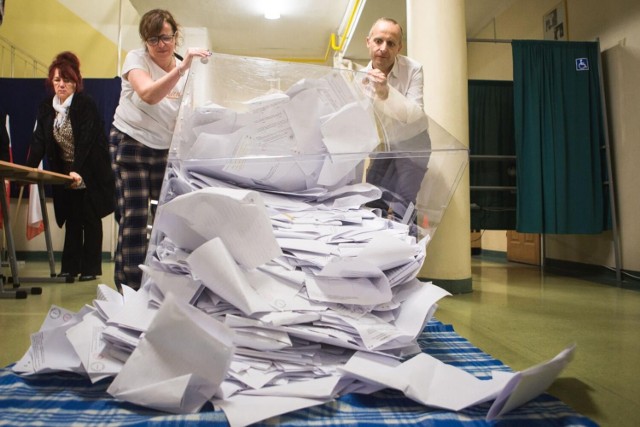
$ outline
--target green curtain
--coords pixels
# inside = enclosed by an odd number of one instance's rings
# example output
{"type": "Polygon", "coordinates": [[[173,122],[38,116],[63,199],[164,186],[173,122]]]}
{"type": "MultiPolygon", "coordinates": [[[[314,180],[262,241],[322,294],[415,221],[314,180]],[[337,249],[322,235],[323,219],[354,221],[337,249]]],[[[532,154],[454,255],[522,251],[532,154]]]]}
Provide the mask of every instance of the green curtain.
{"type": "Polygon", "coordinates": [[[610,228],[608,196],[606,182],[603,124],[599,77],[599,45],[594,42],[529,41],[513,41],[514,113],[517,162],[517,231],[528,233],[574,234],[594,234],[610,228]]]}
{"type": "Polygon", "coordinates": [[[489,190],[479,190],[472,188],[479,186],[504,187],[516,187],[515,160],[498,160],[474,159],[473,155],[515,156],[513,109],[513,81],[469,80],[468,85],[470,152],[471,156],[470,173],[471,230],[515,230],[516,218],[516,191],[503,189],[489,190]]]}

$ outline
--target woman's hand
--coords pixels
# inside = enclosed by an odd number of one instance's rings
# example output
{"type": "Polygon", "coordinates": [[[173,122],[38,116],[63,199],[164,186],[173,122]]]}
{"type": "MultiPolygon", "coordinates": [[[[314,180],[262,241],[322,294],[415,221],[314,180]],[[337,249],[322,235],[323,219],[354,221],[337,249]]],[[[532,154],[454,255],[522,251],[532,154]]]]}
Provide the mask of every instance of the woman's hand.
{"type": "Polygon", "coordinates": [[[199,57],[202,63],[208,62],[208,58],[213,54],[210,50],[201,48],[192,48],[187,49],[182,62],[179,66],[179,74],[182,75],[189,69],[192,63],[193,58],[199,57]]]}
{"type": "Polygon", "coordinates": [[[69,175],[73,180],[73,181],[70,185],[70,189],[75,189],[82,188],[84,184],[83,178],[77,173],[75,172],[70,172],[69,175]]]}

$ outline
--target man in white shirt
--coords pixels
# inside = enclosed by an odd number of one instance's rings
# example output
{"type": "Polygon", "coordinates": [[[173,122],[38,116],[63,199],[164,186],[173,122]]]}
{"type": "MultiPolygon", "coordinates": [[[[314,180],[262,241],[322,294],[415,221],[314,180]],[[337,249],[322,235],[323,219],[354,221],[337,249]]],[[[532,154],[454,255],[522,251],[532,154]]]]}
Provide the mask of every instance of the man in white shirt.
{"type": "Polygon", "coordinates": [[[388,84],[403,95],[423,108],[423,70],[421,64],[405,56],[398,54],[402,49],[403,30],[396,20],[389,18],[380,18],[374,23],[366,40],[370,61],[363,71],[367,72],[368,79],[381,99],[386,99],[385,93],[388,84]]]}
{"type": "MultiPolygon", "coordinates": [[[[391,87],[419,108],[421,113],[424,107],[423,98],[423,70],[421,64],[399,53],[402,49],[403,30],[397,21],[390,18],[380,18],[374,23],[366,40],[371,61],[363,70],[366,74],[365,83],[373,88],[377,99],[383,102],[388,99],[391,87]]],[[[377,207],[408,223],[413,220],[411,213],[405,218],[409,206],[416,203],[416,197],[426,170],[428,155],[413,156],[399,149],[399,154],[394,158],[378,158],[373,161],[367,173],[367,181],[380,187],[384,191],[381,199],[368,205],[372,207],[377,207]]],[[[406,141],[387,141],[398,147],[417,147],[423,152],[430,148],[429,135],[425,131],[412,138],[411,144],[406,141]]]]}

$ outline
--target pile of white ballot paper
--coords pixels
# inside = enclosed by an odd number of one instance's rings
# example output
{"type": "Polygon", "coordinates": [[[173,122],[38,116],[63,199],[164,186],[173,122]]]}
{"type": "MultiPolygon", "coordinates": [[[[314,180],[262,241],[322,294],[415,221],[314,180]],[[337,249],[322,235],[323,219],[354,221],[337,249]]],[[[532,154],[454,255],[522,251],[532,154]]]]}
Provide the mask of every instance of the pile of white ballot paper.
{"type": "Polygon", "coordinates": [[[123,285],[122,294],[101,283],[94,301],[76,313],[52,306],[39,332],[32,335],[30,348],[12,370],[25,375],[67,371],[85,375],[93,382],[112,378],[108,393],[118,399],[172,413],[197,413],[208,401],[223,411],[232,426],[243,426],[284,413],[325,403],[347,393],[371,393],[384,388],[398,389],[419,404],[455,411],[493,399],[487,418],[494,419],[544,392],[573,356],[573,345],[549,361],[518,373],[496,372],[491,380],[483,380],[421,352],[417,340],[447,291],[417,279],[437,222],[466,163],[466,151],[445,141],[446,149],[439,153],[441,129],[435,129],[425,114],[393,92],[386,101],[372,99],[357,74],[317,66],[310,77],[294,79],[295,70],[285,74],[282,64],[214,54],[208,66],[192,69],[171,148],[170,159],[153,226],[142,286],[137,292],[123,285]],[[422,157],[430,162],[425,182],[447,187],[437,194],[427,185],[428,201],[412,206],[432,221],[399,220],[364,205],[380,199],[385,190],[364,179],[369,155],[383,146],[390,157],[422,157]],[[228,87],[247,88],[232,70],[239,70],[270,82],[262,93],[256,89],[247,100],[228,87]],[[428,140],[429,147],[419,149],[420,135],[428,140]]]}

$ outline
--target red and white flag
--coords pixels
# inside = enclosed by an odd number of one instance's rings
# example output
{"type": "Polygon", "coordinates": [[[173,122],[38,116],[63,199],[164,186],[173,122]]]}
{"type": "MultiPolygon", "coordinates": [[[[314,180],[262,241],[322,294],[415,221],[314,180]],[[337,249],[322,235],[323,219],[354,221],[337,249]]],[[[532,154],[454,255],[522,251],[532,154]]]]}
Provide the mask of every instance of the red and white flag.
{"type": "MultiPolygon", "coordinates": [[[[30,184],[29,196],[26,235],[28,241],[32,239],[44,231],[44,225],[39,194],[39,189],[37,184],[30,184]]],[[[39,169],[42,169],[42,162],[40,162],[39,169]]]]}

